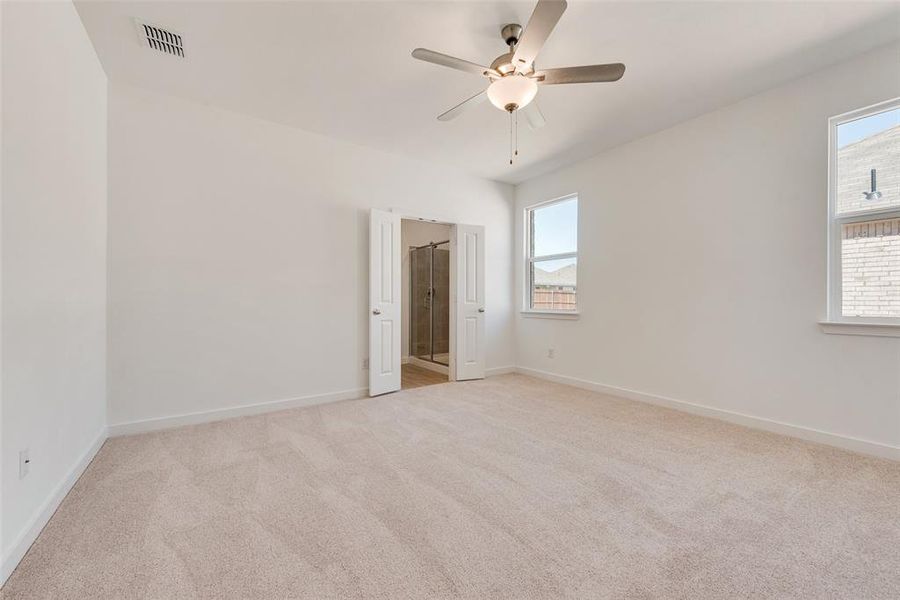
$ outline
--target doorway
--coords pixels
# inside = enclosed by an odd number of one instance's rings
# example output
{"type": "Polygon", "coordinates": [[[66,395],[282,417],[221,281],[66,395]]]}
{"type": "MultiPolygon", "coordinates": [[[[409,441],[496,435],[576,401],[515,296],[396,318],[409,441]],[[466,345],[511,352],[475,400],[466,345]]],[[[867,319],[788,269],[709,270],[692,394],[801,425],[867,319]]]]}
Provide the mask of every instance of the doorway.
{"type": "Polygon", "coordinates": [[[485,329],[485,231],[483,226],[443,221],[397,209],[387,210],[373,208],[370,212],[369,240],[369,356],[367,360],[369,373],[369,395],[374,396],[401,390],[403,367],[411,365],[440,376],[441,380],[460,381],[484,378],[486,346],[485,329]],[[421,269],[427,274],[429,285],[419,285],[418,298],[430,312],[423,312],[421,333],[415,337],[414,353],[410,354],[411,329],[410,325],[412,278],[408,269],[412,259],[419,263],[419,255],[409,250],[424,248],[421,269]],[[448,245],[449,280],[447,300],[435,297],[439,290],[433,281],[440,270],[441,250],[448,245]],[[417,241],[412,238],[402,239],[403,221],[442,229],[417,241]],[[447,337],[442,336],[443,314],[447,314],[447,337]],[[436,311],[441,305],[447,305],[446,313],[436,311]],[[428,337],[421,343],[426,327],[428,337]]]}
{"type": "Polygon", "coordinates": [[[450,239],[451,229],[449,225],[406,219],[401,219],[401,246],[405,252],[402,268],[405,287],[402,294],[403,310],[402,328],[404,356],[403,360],[401,388],[406,389],[448,381],[450,340],[450,239]]]}

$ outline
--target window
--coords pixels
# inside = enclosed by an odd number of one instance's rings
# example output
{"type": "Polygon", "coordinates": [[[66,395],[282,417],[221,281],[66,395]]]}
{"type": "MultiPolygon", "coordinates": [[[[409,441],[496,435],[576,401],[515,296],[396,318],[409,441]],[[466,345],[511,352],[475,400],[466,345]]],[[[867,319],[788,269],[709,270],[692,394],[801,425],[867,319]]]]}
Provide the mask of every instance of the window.
{"type": "Polygon", "coordinates": [[[829,321],[836,322],[900,325],[900,98],[876,106],[830,119],[829,244],[829,321]]]}
{"type": "Polygon", "coordinates": [[[526,230],[526,294],[525,307],[527,311],[570,313],[575,313],[577,309],[577,247],[578,199],[574,195],[528,208],[525,212],[526,230]]]}

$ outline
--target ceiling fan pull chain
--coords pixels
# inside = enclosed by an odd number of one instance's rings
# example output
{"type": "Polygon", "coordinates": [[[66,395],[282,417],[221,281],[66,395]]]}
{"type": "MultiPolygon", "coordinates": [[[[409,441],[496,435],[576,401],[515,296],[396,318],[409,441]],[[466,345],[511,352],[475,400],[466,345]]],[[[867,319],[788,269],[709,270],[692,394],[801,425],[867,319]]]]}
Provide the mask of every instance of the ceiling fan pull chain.
{"type": "Polygon", "coordinates": [[[512,165],[513,163],[513,122],[512,111],[509,111],[510,140],[509,151],[509,164],[512,165]]]}
{"type": "Polygon", "coordinates": [[[519,112],[518,108],[515,112],[515,150],[514,154],[517,158],[518,154],[518,116],[519,112]]]}

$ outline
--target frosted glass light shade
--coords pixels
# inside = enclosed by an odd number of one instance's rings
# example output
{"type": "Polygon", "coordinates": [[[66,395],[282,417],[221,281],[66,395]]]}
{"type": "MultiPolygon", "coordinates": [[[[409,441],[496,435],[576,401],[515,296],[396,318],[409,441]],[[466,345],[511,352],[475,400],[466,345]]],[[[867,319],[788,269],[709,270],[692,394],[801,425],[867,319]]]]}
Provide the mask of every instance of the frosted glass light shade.
{"type": "Polygon", "coordinates": [[[525,107],[533,100],[537,92],[537,84],[533,80],[521,75],[509,75],[493,81],[487,89],[488,97],[492,104],[502,110],[517,110],[525,107]]]}

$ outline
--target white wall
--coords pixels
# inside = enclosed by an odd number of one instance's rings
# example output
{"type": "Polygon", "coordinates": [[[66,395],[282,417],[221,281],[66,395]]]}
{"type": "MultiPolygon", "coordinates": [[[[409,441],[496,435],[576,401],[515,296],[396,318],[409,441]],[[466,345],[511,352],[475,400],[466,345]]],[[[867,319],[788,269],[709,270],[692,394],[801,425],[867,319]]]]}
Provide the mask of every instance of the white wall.
{"type": "Polygon", "coordinates": [[[512,188],[424,162],[410,160],[241,115],[131,87],[110,86],[109,143],[109,417],[111,425],[313,395],[360,392],[367,386],[367,372],[362,369],[368,338],[368,209],[411,206],[448,221],[486,225],[487,234],[487,302],[488,368],[512,365],[512,188]]]}
{"type": "Polygon", "coordinates": [[[105,435],[106,187],[106,79],[72,3],[2,3],[2,11],[2,409],[2,465],[3,579],[24,551],[105,435]],[[30,448],[31,472],[23,481],[18,479],[18,451],[30,448]]]}
{"type": "Polygon", "coordinates": [[[516,317],[518,366],[894,446],[900,446],[900,339],[825,335],[816,323],[826,316],[826,120],[830,116],[900,95],[900,46],[894,45],[871,53],[517,186],[516,309],[521,308],[523,233],[522,209],[529,204],[576,192],[580,199],[578,284],[582,315],[577,322],[516,317]],[[554,347],[556,359],[547,358],[547,348],[554,347]]]}
{"type": "MultiPolygon", "coordinates": [[[[401,268],[402,328],[401,339],[402,357],[407,358],[409,353],[410,319],[411,312],[410,283],[410,256],[409,247],[414,246],[418,247],[433,242],[438,242],[450,239],[450,226],[442,223],[433,223],[422,221],[403,219],[401,225],[401,249],[402,255],[401,268]]],[[[449,245],[444,248],[449,250],[449,245]]]]}

